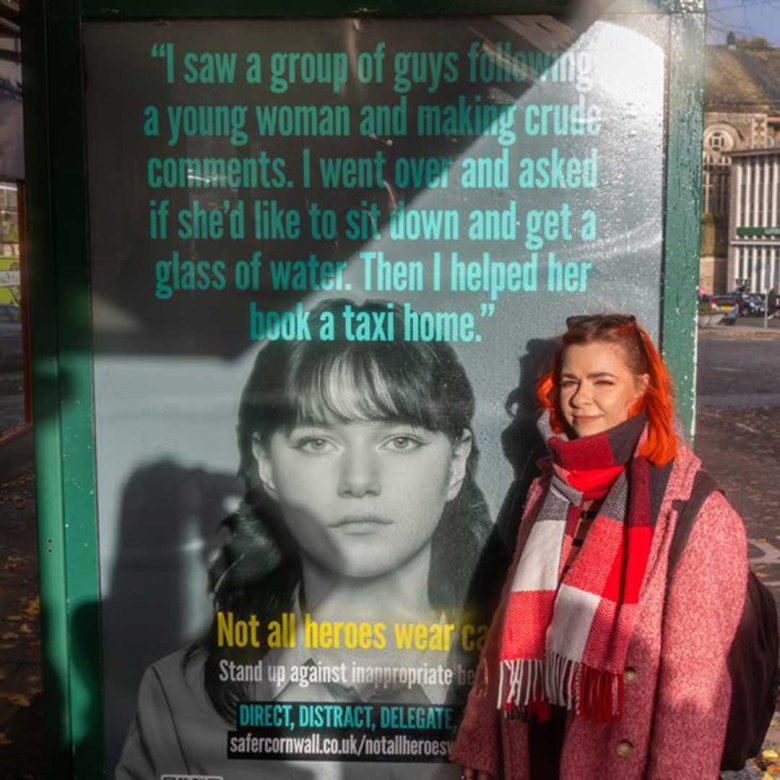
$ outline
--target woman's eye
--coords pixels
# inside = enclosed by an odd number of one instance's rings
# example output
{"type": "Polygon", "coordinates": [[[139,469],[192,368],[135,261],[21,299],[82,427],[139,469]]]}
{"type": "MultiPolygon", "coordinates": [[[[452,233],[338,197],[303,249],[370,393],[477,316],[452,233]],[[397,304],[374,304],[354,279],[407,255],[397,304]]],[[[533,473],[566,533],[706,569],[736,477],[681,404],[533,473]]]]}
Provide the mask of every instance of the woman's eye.
{"type": "Polygon", "coordinates": [[[573,380],[561,380],[560,385],[561,388],[571,388],[575,386],[576,382],[573,380]]]}

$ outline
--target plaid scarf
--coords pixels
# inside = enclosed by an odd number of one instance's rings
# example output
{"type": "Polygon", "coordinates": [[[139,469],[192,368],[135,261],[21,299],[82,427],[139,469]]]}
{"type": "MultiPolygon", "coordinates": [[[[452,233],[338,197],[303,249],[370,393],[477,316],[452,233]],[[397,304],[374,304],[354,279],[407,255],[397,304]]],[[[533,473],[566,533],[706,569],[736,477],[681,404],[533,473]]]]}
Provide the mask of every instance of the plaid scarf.
{"type": "Polygon", "coordinates": [[[551,703],[568,708],[583,716],[605,722],[622,717],[624,667],[657,516],[672,466],[658,468],[637,454],[646,420],[644,413],[601,434],[571,441],[550,431],[548,414],[538,424],[553,457],[550,481],[517,566],[508,603],[502,643],[498,706],[539,716],[543,721],[551,703]],[[578,557],[566,572],[565,567],[586,495],[605,496],[578,557]],[[586,485],[585,494],[571,484],[586,485]]]}

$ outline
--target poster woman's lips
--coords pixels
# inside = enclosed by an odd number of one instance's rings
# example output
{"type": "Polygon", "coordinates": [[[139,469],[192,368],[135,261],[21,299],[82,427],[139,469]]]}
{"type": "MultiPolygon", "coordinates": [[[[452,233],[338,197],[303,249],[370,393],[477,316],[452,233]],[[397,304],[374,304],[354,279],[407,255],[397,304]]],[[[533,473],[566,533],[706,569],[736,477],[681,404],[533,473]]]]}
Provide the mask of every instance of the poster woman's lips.
{"type": "Polygon", "coordinates": [[[371,514],[362,514],[360,515],[350,515],[341,518],[330,525],[331,528],[343,529],[346,533],[354,535],[361,535],[373,533],[383,526],[391,525],[393,521],[382,516],[371,514]]]}

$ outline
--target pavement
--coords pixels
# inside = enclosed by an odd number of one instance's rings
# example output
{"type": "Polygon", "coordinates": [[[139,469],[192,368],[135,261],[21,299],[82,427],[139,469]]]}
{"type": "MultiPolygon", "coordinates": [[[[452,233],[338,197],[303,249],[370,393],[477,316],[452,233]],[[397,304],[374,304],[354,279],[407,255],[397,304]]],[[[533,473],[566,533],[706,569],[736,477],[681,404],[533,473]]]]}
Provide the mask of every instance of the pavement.
{"type": "MultiPolygon", "coordinates": [[[[749,552],[752,568],[773,593],[780,611],[780,528],[777,519],[780,514],[780,364],[780,320],[769,320],[769,329],[764,329],[761,321],[739,319],[735,325],[699,329],[697,364],[697,403],[695,448],[705,465],[745,520],[749,541],[749,552]]],[[[750,763],[741,773],[724,773],[724,778],[737,779],[780,777],[780,760],[771,751],[780,752],[780,712],[776,714],[764,744],[767,758],[750,763]]]]}
{"type": "Polygon", "coordinates": [[[41,689],[41,650],[39,625],[40,605],[38,589],[38,569],[35,483],[32,436],[30,432],[0,447],[0,779],[5,780],[37,780],[45,777],[43,738],[43,697],[41,689]]]}
{"type": "MultiPolygon", "coordinates": [[[[739,320],[735,326],[713,326],[699,330],[696,449],[708,469],[746,520],[753,568],[773,592],[780,606],[780,489],[780,328],[780,320],[773,320],[765,330],[761,321],[739,320]]],[[[0,448],[0,780],[41,780],[46,777],[43,732],[43,695],[41,691],[41,650],[38,620],[40,611],[37,575],[37,535],[35,505],[35,480],[32,435],[27,434],[0,448]]],[[[742,772],[723,774],[729,780],[780,777],[780,715],[776,715],[764,746],[766,756],[750,763],[742,772]]],[[[699,780],[686,775],[682,756],[680,780],[699,780]]]]}
{"type": "Polygon", "coordinates": [[[0,446],[0,780],[36,779],[45,777],[43,738],[43,700],[41,679],[40,606],[38,587],[38,561],[33,433],[29,430],[19,436],[8,436],[9,432],[20,429],[24,422],[23,374],[20,367],[0,371],[0,437],[7,436],[6,443],[0,446]]]}

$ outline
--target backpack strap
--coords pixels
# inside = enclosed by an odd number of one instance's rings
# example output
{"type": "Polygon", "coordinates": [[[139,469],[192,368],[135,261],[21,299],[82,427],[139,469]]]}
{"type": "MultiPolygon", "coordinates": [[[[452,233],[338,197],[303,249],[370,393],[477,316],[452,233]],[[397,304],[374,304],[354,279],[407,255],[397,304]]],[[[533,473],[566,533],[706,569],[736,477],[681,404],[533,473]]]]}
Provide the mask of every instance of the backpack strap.
{"type": "Polygon", "coordinates": [[[679,507],[679,513],[670,549],[667,573],[667,590],[670,586],[677,566],[683,555],[688,539],[695,524],[696,519],[704,503],[715,492],[723,492],[714,478],[705,469],[700,469],[695,476],[690,495],[688,499],[675,502],[679,507]]]}

